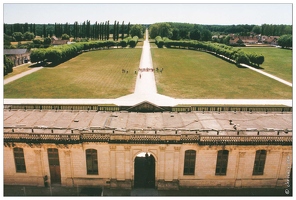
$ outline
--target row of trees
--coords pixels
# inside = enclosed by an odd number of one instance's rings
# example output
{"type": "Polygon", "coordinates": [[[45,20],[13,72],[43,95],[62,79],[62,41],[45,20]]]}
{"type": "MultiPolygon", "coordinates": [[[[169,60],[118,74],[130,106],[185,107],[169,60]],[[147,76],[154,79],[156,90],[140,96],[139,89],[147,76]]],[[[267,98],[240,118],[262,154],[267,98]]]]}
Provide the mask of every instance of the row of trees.
{"type": "Polygon", "coordinates": [[[285,35],[281,36],[278,40],[278,45],[279,45],[283,48],[287,48],[292,47],[292,35],[290,34],[285,35]]]}
{"type": "Polygon", "coordinates": [[[13,36],[13,33],[18,32],[22,33],[29,32],[37,36],[46,37],[50,37],[54,35],[61,38],[62,34],[66,34],[74,38],[82,38],[99,39],[104,40],[109,39],[109,35],[113,33],[114,40],[118,40],[119,37],[123,38],[126,35],[128,38],[131,28],[131,24],[129,23],[125,26],[124,21],[120,24],[115,20],[114,24],[110,24],[109,21],[104,22],[91,24],[89,20],[79,24],[77,21],[72,24],[67,23],[63,24],[56,23],[54,24],[27,24],[29,23],[21,24],[18,23],[14,24],[4,24],[4,34],[9,36],[13,36]]]}
{"type": "MultiPolygon", "coordinates": [[[[77,21],[73,24],[66,23],[64,24],[30,24],[26,23],[22,24],[18,23],[14,24],[4,24],[4,34],[11,36],[15,32],[20,32],[23,34],[26,32],[30,32],[36,35],[45,37],[55,35],[59,37],[64,33],[65,33],[72,37],[78,38],[78,37],[82,38],[86,37],[91,38],[96,38],[99,29],[104,29],[108,23],[109,27],[109,32],[114,34],[114,30],[115,31],[121,30],[118,32],[122,35],[121,33],[128,34],[130,30],[130,23],[124,26],[124,21],[119,29],[119,22],[115,21],[113,25],[109,24],[109,22],[104,22],[91,24],[89,20],[79,24],[77,21]]],[[[260,34],[270,36],[279,36],[287,34],[292,34],[292,25],[286,25],[282,24],[278,25],[273,24],[251,25],[247,24],[235,25],[207,25],[195,24],[183,23],[167,22],[162,25],[163,27],[170,26],[172,32],[167,35],[163,35],[165,32],[154,35],[153,39],[157,36],[168,37],[172,34],[171,39],[175,40],[184,39],[192,39],[190,35],[194,30],[198,30],[202,33],[202,30],[207,30],[213,34],[222,35],[232,34],[236,34],[242,36],[249,36],[252,32],[256,34],[260,34]]],[[[156,24],[152,24],[148,26],[152,26],[156,24]]],[[[155,23],[158,24],[162,24],[162,23],[155,23]]]]}
{"type": "Polygon", "coordinates": [[[264,63],[264,56],[260,54],[254,53],[247,53],[243,51],[240,49],[233,49],[233,47],[226,45],[217,43],[205,42],[198,41],[194,40],[188,41],[176,41],[165,38],[161,39],[161,37],[157,35],[156,43],[159,48],[160,48],[164,47],[160,44],[162,44],[168,48],[176,47],[181,48],[195,49],[196,50],[207,51],[221,57],[226,57],[226,59],[230,59],[236,61],[237,64],[241,63],[248,64],[252,64],[258,66],[264,63]]]}
{"type": "Polygon", "coordinates": [[[176,24],[172,23],[156,23],[149,26],[149,33],[151,38],[153,39],[157,36],[164,37],[174,40],[187,39],[205,41],[211,41],[212,39],[212,34],[208,29],[200,27],[196,25],[191,26],[193,25],[184,24],[184,26],[181,26],[181,24],[177,23],[176,24]]]}
{"type": "Polygon", "coordinates": [[[53,47],[36,49],[32,51],[30,56],[31,60],[32,63],[39,62],[51,62],[54,64],[58,64],[62,62],[66,61],[76,56],[82,52],[85,51],[101,49],[105,48],[109,48],[113,46],[120,46],[124,47],[128,45],[130,45],[130,47],[134,47],[136,46],[138,41],[138,37],[134,36],[133,38],[129,37],[119,42],[110,40],[102,41],[81,42],[75,43],[68,45],[64,45],[53,47]]]}
{"type": "Polygon", "coordinates": [[[4,56],[4,60],[3,58],[4,62],[4,76],[8,74],[9,73],[13,72],[13,63],[5,54],[4,56]]]}
{"type": "Polygon", "coordinates": [[[166,23],[156,23],[149,26],[149,30],[151,38],[155,38],[157,36],[166,37],[173,40],[188,39],[204,41],[210,41],[212,35],[222,35],[235,34],[241,36],[249,36],[253,34],[258,34],[270,36],[280,36],[286,34],[292,34],[292,25],[280,25],[264,24],[260,26],[256,25],[206,25],[194,24],[184,23],[164,22],[166,23]]]}

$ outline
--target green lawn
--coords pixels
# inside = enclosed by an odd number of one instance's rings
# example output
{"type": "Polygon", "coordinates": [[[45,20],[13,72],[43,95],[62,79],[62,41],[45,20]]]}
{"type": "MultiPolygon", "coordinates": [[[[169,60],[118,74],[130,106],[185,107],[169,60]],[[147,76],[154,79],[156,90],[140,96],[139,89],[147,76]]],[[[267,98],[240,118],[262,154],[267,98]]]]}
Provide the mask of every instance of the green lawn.
{"type": "Polygon", "coordinates": [[[243,98],[252,99],[292,99],[292,88],[272,79],[246,68],[239,68],[232,64],[206,53],[197,51],[180,49],[155,49],[151,49],[154,68],[164,68],[163,73],[155,72],[158,93],[177,98],[206,98],[239,99],[243,98]]]}
{"type": "Polygon", "coordinates": [[[141,55],[142,49],[117,49],[113,50],[108,50],[92,51],[84,53],[70,60],[55,67],[51,67],[45,68],[19,79],[4,86],[4,98],[115,98],[132,93],[133,93],[135,87],[136,77],[134,71],[138,69],[141,55]],[[122,73],[122,69],[125,69],[129,71],[128,73],[122,73]]]}
{"type": "Polygon", "coordinates": [[[292,83],[292,51],[290,50],[277,48],[269,47],[244,47],[246,48],[241,48],[243,51],[248,52],[255,52],[264,56],[264,62],[260,67],[264,68],[262,70],[268,73],[272,74],[292,83]]]}

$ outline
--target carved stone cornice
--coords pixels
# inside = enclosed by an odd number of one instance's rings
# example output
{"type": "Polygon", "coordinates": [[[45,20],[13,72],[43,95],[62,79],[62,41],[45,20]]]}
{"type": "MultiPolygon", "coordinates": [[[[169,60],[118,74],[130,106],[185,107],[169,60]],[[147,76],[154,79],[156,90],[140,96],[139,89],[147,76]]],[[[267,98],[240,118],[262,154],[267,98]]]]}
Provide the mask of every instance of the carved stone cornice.
{"type": "Polygon", "coordinates": [[[176,151],[180,151],[181,147],[179,146],[175,146],[174,149],[176,151]]]}
{"type": "Polygon", "coordinates": [[[166,149],[166,146],[159,146],[159,148],[162,152],[163,151],[166,149]]]}
{"type": "Polygon", "coordinates": [[[111,145],[109,146],[110,150],[116,150],[116,145],[111,145]]]}

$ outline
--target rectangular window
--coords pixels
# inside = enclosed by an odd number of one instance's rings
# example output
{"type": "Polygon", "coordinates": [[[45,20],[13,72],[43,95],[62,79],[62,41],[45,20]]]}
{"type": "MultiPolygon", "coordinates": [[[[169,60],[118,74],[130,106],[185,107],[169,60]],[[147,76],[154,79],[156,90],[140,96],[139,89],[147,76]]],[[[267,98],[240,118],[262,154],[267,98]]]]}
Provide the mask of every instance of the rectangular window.
{"type": "Polygon", "coordinates": [[[97,150],[93,149],[87,149],[86,152],[86,157],[87,173],[89,175],[97,175],[98,173],[98,165],[97,154],[97,150]]]}
{"type": "Polygon", "coordinates": [[[185,151],[184,165],[184,169],[183,174],[186,175],[194,175],[195,171],[195,165],[196,155],[196,151],[194,150],[189,150],[185,151]]]}
{"type": "Polygon", "coordinates": [[[215,175],[226,175],[227,168],[228,158],[229,151],[225,150],[222,150],[218,151],[217,157],[216,170],[215,175]]]}
{"type": "Polygon", "coordinates": [[[49,148],[48,151],[48,155],[49,165],[52,166],[59,166],[59,158],[58,149],[53,148],[49,148]]]}
{"type": "Polygon", "coordinates": [[[265,163],[266,157],[266,151],[264,150],[260,150],[256,151],[255,161],[254,162],[253,175],[263,175],[265,163]]]}
{"type": "Polygon", "coordinates": [[[15,148],[13,149],[14,155],[16,170],[16,172],[25,173],[26,173],[26,168],[24,156],[23,149],[21,148],[15,148]]]}

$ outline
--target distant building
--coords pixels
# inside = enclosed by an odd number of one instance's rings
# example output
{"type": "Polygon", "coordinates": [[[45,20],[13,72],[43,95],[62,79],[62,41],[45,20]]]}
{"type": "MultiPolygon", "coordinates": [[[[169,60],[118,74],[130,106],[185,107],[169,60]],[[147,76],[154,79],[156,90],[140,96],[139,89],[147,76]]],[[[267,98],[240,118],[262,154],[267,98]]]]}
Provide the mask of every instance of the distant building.
{"type": "Polygon", "coordinates": [[[277,36],[268,36],[270,37],[265,37],[263,41],[262,42],[266,44],[275,45],[279,44],[278,43],[278,39],[281,37],[277,36]]]}
{"type": "Polygon", "coordinates": [[[57,36],[52,36],[51,39],[52,43],[50,44],[55,45],[63,45],[68,43],[70,41],[68,40],[62,40],[56,37],[57,36]]]}
{"type": "Polygon", "coordinates": [[[231,44],[237,44],[238,42],[239,41],[240,41],[246,45],[249,44],[254,44],[258,43],[258,38],[254,37],[246,36],[234,36],[232,37],[231,38],[229,42],[231,46],[231,44]]]}
{"type": "Polygon", "coordinates": [[[5,55],[13,62],[14,66],[20,65],[26,63],[30,60],[30,51],[29,51],[26,49],[4,49],[4,55],[5,55]]]}

